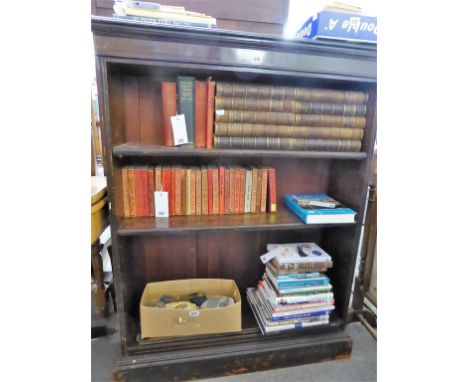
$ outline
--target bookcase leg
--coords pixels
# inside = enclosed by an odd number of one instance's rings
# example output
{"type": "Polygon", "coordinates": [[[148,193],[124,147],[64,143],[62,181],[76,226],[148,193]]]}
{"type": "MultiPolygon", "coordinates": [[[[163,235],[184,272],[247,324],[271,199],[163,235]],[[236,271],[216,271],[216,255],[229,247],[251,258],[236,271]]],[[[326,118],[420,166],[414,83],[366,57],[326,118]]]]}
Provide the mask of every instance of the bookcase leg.
{"type": "Polygon", "coordinates": [[[105,293],[103,266],[101,252],[102,245],[96,243],[91,246],[92,263],[95,283],[97,288],[95,295],[95,302],[99,312],[103,317],[107,317],[107,307],[105,293]]]}

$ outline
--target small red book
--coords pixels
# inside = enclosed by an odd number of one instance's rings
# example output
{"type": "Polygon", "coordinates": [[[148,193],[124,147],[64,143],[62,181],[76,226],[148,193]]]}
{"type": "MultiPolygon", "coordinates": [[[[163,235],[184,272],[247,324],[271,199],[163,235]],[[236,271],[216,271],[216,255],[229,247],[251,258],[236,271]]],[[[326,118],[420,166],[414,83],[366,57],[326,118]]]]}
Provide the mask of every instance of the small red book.
{"type": "Polygon", "coordinates": [[[154,205],[154,198],[155,184],[154,169],[150,167],[147,171],[148,183],[148,216],[154,216],[154,210],[155,212],[154,205]]]}
{"type": "Polygon", "coordinates": [[[187,214],[186,199],[186,191],[187,193],[186,186],[186,169],[181,167],[180,171],[181,197],[181,202],[180,200],[181,205],[180,212],[181,215],[185,215],[187,214]]]}
{"type": "Polygon", "coordinates": [[[171,122],[170,117],[177,114],[177,88],[175,82],[162,82],[161,88],[162,94],[162,105],[163,125],[165,145],[168,146],[174,146],[173,136],[172,131],[172,126],[171,122]]]}
{"type": "Polygon", "coordinates": [[[128,171],[128,195],[129,199],[130,217],[136,217],[136,209],[135,188],[135,179],[134,168],[129,166],[128,171]]]}
{"type": "Polygon", "coordinates": [[[207,101],[208,83],[205,81],[195,81],[194,88],[194,97],[195,95],[194,104],[195,121],[194,130],[194,143],[195,147],[199,147],[203,148],[206,147],[206,140],[207,112],[207,101]]]}
{"type": "Polygon", "coordinates": [[[207,174],[207,181],[208,181],[207,185],[208,189],[208,213],[209,215],[213,214],[213,169],[212,167],[208,167],[207,174]]]}
{"type": "Polygon", "coordinates": [[[195,171],[195,183],[196,187],[195,188],[196,192],[195,197],[196,195],[196,199],[195,208],[196,208],[195,213],[197,215],[202,215],[202,179],[201,170],[202,169],[198,168],[195,171]]]}
{"type": "Polygon", "coordinates": [[[213,167],[212,177],[213,181],[212,183],[213,191],[213,205],[212,209],[214,215],[219,215],[219,172],[217,167],[213,167]]]}
{"type": "Polygon", "coordinates": [[[203,215],[207,215],[209,214],[208,209],[208,171],[207,167],[202,167],[201,170],[201,208],[201,214],[203,215]]]}
{"type": "Polygon", "coordinates": [[[235,199],[234,211],[236,214],[240,213],[240,209],[241,179],[241,169],[236,167],[235,172],[235,196],[234,201],[235,199]]]}
{"type": "Polygon", "coordinates": [[[269,168],[268,171],[268,211],[274,214],[277,210],[276,184],[276,172],[274,168],[269,168]]]}
{"type": "Polygon", "coordinates": [[[210,80],[208,81],[207,100],[207,107],[206,130],[206,148],[211,149],[213,146],[213,138],[214,118],[215,86],[215,82],[210,80]]]}
{"type": "Polygon", "coordinates": [[[219,214],[222,215],[226,212],[224,210],[225,200],[225,190],[224,192],[225,186],[225,170],[224,166],[220,166],[218,170],[219,174],[219,214]]]}
{"type": "Polygon", "coordinates": [[[148,216],[148,182],[147,169],[140,167],[134,169],[135,183],[135,190],[136,212],[136,216],[141,217],[148,216]]]}
{"type": "Polygon", "coordinates": [[[172,185],[172,169],[169,167],[164,167],[162,170],[162,187],[164,192],[168,192],[169,210],[169,215],[172,216],[174,215],[174,204],[175,198],[173,198],[172,185]]]}
{"type": "Polygon", "coordinates": [[[229,214],[234,214],[235,212],[235,169],[236,168],[232,167],[229,170],[229,214]]]}
{"type": "Polygon", "coordinates": [[[190,175],[190,201],[191,215],[196,215],[196,168],[191,168],[190,175]]]}
{"type": "Polygon", "coordinates": [[[230,182],[229,184],[230,178],[230,170],[227,166],[224,170],[225,171],[224,180],[224,207],[224,214],[229,214],[230,188],[230,182]]]}
{"type": "Polygon", "coordinates": [[[173,183],[174,187],[175,201],[175,215],[180,217],[181,213],[181,168],[179,167],[175,167],[173,171],[173,175],[174,179],[173,183]]]}
{"type": "Polygon", "coordinates": [[[130,213],[129,195],[128,192],[128,168],[124,167],[122,170],[122,189],[123,209],[124,217],[127,218],[131,216],[130,213]]]}

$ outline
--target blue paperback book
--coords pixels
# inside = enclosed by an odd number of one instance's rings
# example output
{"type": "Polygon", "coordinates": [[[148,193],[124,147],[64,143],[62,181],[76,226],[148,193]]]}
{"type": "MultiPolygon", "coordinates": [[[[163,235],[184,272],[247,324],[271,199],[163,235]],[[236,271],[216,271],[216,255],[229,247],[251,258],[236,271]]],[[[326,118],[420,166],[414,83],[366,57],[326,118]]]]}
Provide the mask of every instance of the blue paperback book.
{"type": "Polygon", "coordinates": [[[336,200],[325,194],[292,194],[284,196],[284,202],[288,208],[300,218],[305,224],[322,224],[345,223],[354,223],[356,212],[351,209],[346,207],[336,200]]]}

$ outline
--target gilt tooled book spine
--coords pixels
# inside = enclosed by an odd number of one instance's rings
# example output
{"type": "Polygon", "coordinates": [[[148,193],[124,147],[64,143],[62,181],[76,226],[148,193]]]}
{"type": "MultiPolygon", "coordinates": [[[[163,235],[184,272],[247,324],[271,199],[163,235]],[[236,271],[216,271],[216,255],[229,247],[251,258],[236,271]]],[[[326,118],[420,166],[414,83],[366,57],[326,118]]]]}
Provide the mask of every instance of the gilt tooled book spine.
{"type": "Polygon", "coordinates": [[[135,190],[136,212],[136,216],[141,217],[148,216],[148,180],[147,171],[144,167],[139,167],[134,169],[135,185],[135,190]]]}
{"type": "Polygon", "coordinates": [[[239,208],[239,213],[243,213],[246,212],[245,209],[245,201],[246,181],[246,169],[244,168],[240,168],[240,189],[239,208]]]}
{"type": "Polygon", "coordinates": [[[191,215],[196,215],[196,170],[195,168],[191,168],[190,173],[190,181],[191,185],[190,194],[190,203],[191,215]]]}
{"type": "Polygon", "coordinates": [[[257,196],[258,176],[258,168],[256,167],[252,167],[252,188],[250,206],[250,211],[251,213],[255,213],[257,212],[256,205],[257,196]]]}
{"type": "Polygon", "coordinates": [[[219,188],[219,171],[217,167],[215,167],[214,166],[212,175],[213,193],[213,202],[212,211],[214,215],[219,215],[219,201],[220,197],[219,188]]]}
{"type": "Polygon", "coordinates": [[[279,100],[286,100],[290,99],[315,102],[348,103],[366,103],[369,97],[368,93],[356,91],[335,90],[327,89],[315,89],[298,87],[263,85],[248,83],[239,83],[217,82],[217,96],[221,96],[241,98],[253,98],[279,100]]]}
{"type": "Polygon", "coordinates": [[[215,86],[215,82],[210,80],[208,82],[207,109],[207,113],[206,138],[206,148],[211,149],[213,146],[213,140],[214,118],[215,86]]]}
{"type": "Polygon", "coordinates": [[[201,194],[202,198],[201,203],[201,208],[202,206],[201,213],[203,215],[208,215],[208,171],[207,167],[202,167],[201,172],[201,187],[202,185],[201,194]]]}
{"type": "Polygon", "coordinates": [[[269,168],[268,171],[268,188],[267,192],[268,206],[268,211],[274,214],[277,210],[276,184],[276,170],[273,168],[269,168]]]}
{"type": "Polygon", "coordinates": [[[172,131],[172,126],[170,118],[171,116],[175,116],[177,113],[177,87],[175,82],[162,82],[161,87],[162,85],[162,112],[163,120],[164,142],[165,146],[174,146],[173,136],[172,131]]]}
{"type": "Polygon", "coordinates": [[[185,188],[186,192],[185,193],[185,215],[192,215],[191,204],[191,168],[186,168],[185,175],[185,188]]]}
{"type": "Polygon", "coordinates": [[[208,214],[211,215],[213,214],[213,169],[212,167],[208,167],[207,173],[207,177],[208,197],[208,214]]]}
{"type": "Polygon", "coordinates": [[[170,210],[171,212],[171,203],[172,205],[172,213],[174,216],[177,215],[176,210],[176,203],[177,199],[176,190],[176,167],[172,167],[171,172],[171,187],[169,195],[170,210]]]}
{"type": "Polygon", "coordinates": [[[130,210],[130,205],[128,189],[128,168],[124,167],[122,170],[122,191],[123,207],[124,217],[126,218],[131,217],[130,210]]]}
{"type": "Polygon", "coordinates": [[[224,169],[224,214],[229,214],[229,209],[230,191],[230,170],[227,166],[224,169]]]}
{"type": "Polygon", "coordinates": [[[128,172],[128,187],[129,199],[130,215],[131,217],[135,217],[137,216],[136,211],[136,204],[135,183],[135,174],[134,169],[133,167],[129,167],[128,172]]]}
{"type": "Polygon", "coordinates": [[[225,170],[224,166],[219,166],[218,170],[219,184],[219,213],[220,215],[224,215],[225,191],[225,170]]]}
{"type": "Polygon", "coordinates": [[[236,184],[235,167],[231,167],[229,170],[229,209],[228,213],[230,214],[234,214],[235,212],[235,202],[236,184]]]}
{"type": "Polygon", "coordinates": [[[194,142],[194,89],[195,77],[177,76],[177,97],[178,113],[184,115],[186,124],[188,141],[192,143],[194,142]]]}
{"type": "Polygon", "coordinates": [[[180,185],[181,183],[180,190],[181,195],[180,210],[180,214],[182,215],[186,215],[186,169],[181,167],[180,172],[180,185]]]}
{"type": "Polygon", "coordinates": [[[262,168],[262,172],[261,191],[261,197],[260,212],[266,212],[267,200],[267,195],[268,175],[268,168],[262,168]]]}
{"type": "Polygon", "coordinates": [[[155,211],[154,206],[154,193],[155,189],[154,178],[154,169],[152,168],[148,168],[147,170],[148,182],[148,215],[146,216],[154,216],[155,211]]]}
{"type": "Polygon", "coordinates": [[[174,170],[173,169],[175,176],[174,175],[175,180],[174,182],[175,198],[175,215],[180,217],[181,213],[181,170],[180,166],[176,166],[174,170]]]}
{"type": "Polygon", "coordinates": [[[364,135],[364,129],[360,128],[347,128],[325,127],[298,126],[276,125],[254,124],[242,123],[215,123],[215,136],[238,137],[276,137],[297,138],[320,139],[342,139],[361,140],[364,135]]]}
{"type": "Polygon", "coordinates": [[[321,139],[289,138],[255,137],[215,137],[214,139],[216,148],[243,149],[255,149],[278,150],[305,150],[328,151],[345,151],[356,152],[361,149],[361,141],[357,140],[343,140],[321,139]]]}
{"type": "Polygon", "coordinates": [[[202,215],[202,177],[201,170],[202,169],[198,168],[195,170],[195,174],[196,188],[195,186],[196,192],[196,202],[195,207],[196,205],[196,210],[195,215],[202,215]]]}
{"type": "Polygon", "coordinates": [[[345,128],[364,128],[366,123],[366,117],[360,117],[314,114],[303,114],[276,112],[251,111],[233,110],[224,110],[224,113],[216,113],[215,120],[216,123],[239,123],[275,125],[298,126],[334,127],[345,128]]]}
{"type": "Polygon", "coordinates": [[[208,90],[206,81],[195,81],[194,87],[195,103],[195,122],[194,143],[195,147],[203,148],[206,147],[206,137],[207,115],[207,92],[208,90]]]}
{"type": "Polygon", "coordinates": [[[284,112],[294,113],[313,114],[335,115],[348,116],[366,116],[366,104],[347,104],[320,102],[314,102],[290,100],[279,100],[252,98],[240,98],[216,96],[215,101],[215,110],[238,110],[261,111],[284,112]]]}

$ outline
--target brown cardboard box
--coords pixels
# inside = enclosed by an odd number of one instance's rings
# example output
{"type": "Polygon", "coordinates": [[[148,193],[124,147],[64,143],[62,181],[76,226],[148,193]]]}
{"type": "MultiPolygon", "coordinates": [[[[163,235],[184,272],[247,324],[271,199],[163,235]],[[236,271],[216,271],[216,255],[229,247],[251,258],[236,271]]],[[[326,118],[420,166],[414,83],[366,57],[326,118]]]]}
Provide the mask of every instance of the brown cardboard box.
{"type": "Polygon", "coordinates": [[[160,282],[148,283],[143,292],[140,303],[141,338],[156,337],[180,336],[241,331],[241,297],[237,286],[234,280],[222,279],[185,279],[160,282]],[[201,309],[192,311],[175,309],[153,307],[162,295],[180,296],[197,292],[201,292],[208,296],[215,295],[231,296],[234,300],[234,304],[226,307],[201,309]]]}

